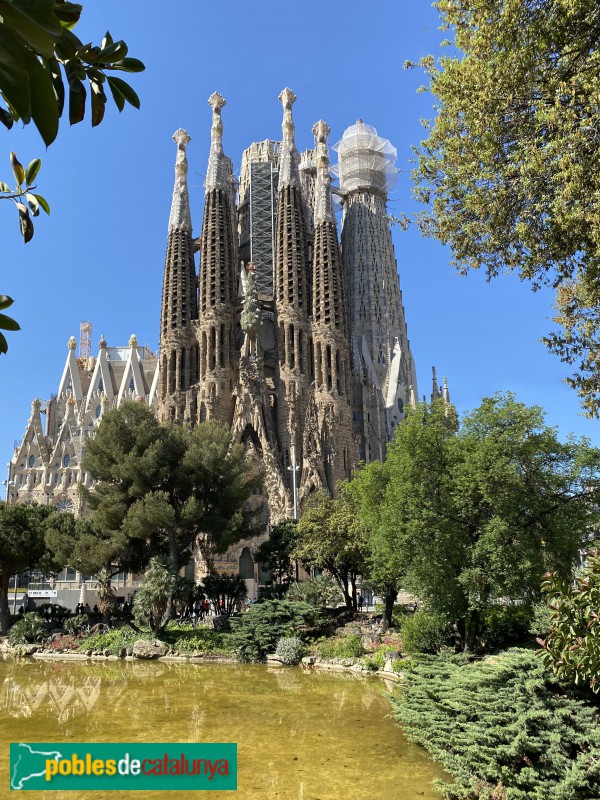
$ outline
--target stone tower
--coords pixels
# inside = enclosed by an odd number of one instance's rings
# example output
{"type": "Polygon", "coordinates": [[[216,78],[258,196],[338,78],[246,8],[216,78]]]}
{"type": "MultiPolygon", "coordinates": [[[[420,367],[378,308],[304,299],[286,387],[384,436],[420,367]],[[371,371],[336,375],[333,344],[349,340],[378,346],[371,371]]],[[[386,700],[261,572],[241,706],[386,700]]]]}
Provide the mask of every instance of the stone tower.
{"type": "Polygon", "coordinates": [[[199,319],[197,329],[200,359],[198,397],[198,408],[192,414],[192,421],[216,419],[229,425],[232,421],[235,356],[234,305],[238,272],[235,215],[233,204],[233,178],[231,161],[223,154],[221,111],[227,101],[215,91],[208,100],[212,108],[211,147],[205,184],[205,198],[201,240],[199,278],[199,319]]]}
{"type": "Polygon", "coordinates": [[[315,154],[316,170],[314,197],[310,359],[310,371],[314,387],[307,413],[304,449],[320,455],[320,465],[317,458],[313,458],[313,475],[302,474],[303,491],[310,491],[320,478],[323,488],[334,494],[337,481],[347,477],[356,461],[352,432],[350,397],[350,358],[345,306],[342,283],[341,260],[336,223],[332,200],[330,168],[327,141],[330,129],[321,119],[313,128],[316,142],[315,154]],[[309,434],[315,439],[309,444],[309,434]]]}
{"type": "Polygon", "coordinates": [[[190,388],[196,384],[198,377],[198,348],[194,326],[198,317],[197,296],[197,279],[194,258],[194,248],[187,182],[188,165],[186,151],[190,138],[184,130],[180,129],[172,136],[177,145],[175,172],[175,182],[168,231],[168,241],[164,272],[160,335],[160,373],[158,407],[159,418],[164,421],[168,419],[182,421],[188,408],[188,418],[191,397],[196,393],[190,388]]]}
{"type": "Polygon", "coordinates": [[[362,121],[346,131],[338,146],[340,189],[344,213],[341,252],[333,203],[328,144],[329,127],[321,120],[314,125],[315,147],[298,154],[292,108],[297,96],[287,87],[279,96],[283,112],[282,141],[268,139],[251,145],[243,153],[238,202],[230,158],[223,154],[221,113],[226,101],[216,91],[210,98],[212,122],[201,237],[192,239],[187,189],[185,147],[190,137],[180,130],[175,136],[178,146],[175,192],[170,220],[161,327],[159,414],[161,418],[197,422],[215,419],[231,425],[233,439],[244,444],[249,457],[261,463],[265,477],[262,491],[271,523],[291,517],[316,489],[335,494],[338,480],[350,477],[358,459],[383,458],[393,428],[417,392],[386,208],[386,195],[393,166],[393,147],[362,121]],[[193,259],[194,249],[200,251],[197,289],[193,259]]]}
{"type": "Polygon", "coordinates": [[[396,151],[389,141],[379,136],[374,128],[359,120],[349,127],[336,147],[339,157],[337,169],[343,209],[342,239],[342,257],[344,285],[347,289],[348,322],[351,341],[354,431],[358,439],[360,459],[367,461],[384,458],[388,442],[398,421],[402,419],[405,404],[414,404],[417,394],[416,371],[409,343],[396,262],[386,207],[388,191],[393,182],[396,151]]]}
{"type": "Polygon", "coordinates": [[[279,439],[284,466],[292,466],[294,455],[300,453],[306,411],[311,382],[309,371],[309,334],[310,318],[308,250],[303,198],[301,192],[299,170],[299,155],[295,145],[295,130],[292,115],[292,106],[296,99],[295,94],[288,87],[278,95],[283,107],[282,140],[279,161],[279,177],[275,237],[274,297],[279,365],[279,377],[277,397],[277,415],[279,439]]]}

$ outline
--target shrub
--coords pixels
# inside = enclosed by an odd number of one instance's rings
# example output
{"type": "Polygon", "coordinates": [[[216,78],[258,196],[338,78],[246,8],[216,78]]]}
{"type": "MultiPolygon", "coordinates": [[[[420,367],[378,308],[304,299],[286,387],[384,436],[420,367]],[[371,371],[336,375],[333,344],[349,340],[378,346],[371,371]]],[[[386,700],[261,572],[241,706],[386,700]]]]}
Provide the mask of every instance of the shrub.
{"type": "Polygon", "coordinates": [[[247,587],[245,581],[238,575],[233,576],[216,574],[207,575],[203,582],[203,591],[211,603],[216,614],[223,613],[229,616],[241,605],[247,596],[247,587]]]}
{"type": "Polygon", "coordinates": [[[317,643],[316,652],[319,657],[328,659],[341,658],[360,658],[364,653],[364,649],[361,642],[361,637],[355,633],[342,636],[323,640],[317,643]]]}
{"type": "Polygon", "coordinates": [[[485,650],[498,649],[517,644],[523,644],[532,639],[529,629],[533,613],[531,605],[495,605],[488,608],[483,617],[481,639],[485,650]]]}
{"type": "Polygon", "coordinates": [[[292,635],[306,638],[323,624],[323,619],[316,608],[308,604],[283,600],[271,600],[254,605],[242,615],[232,620],[231,642],[243,661],[257,661],[263,659],[266,654],[274,651],[277,642],[280,638],[292,635]]]}
{"type": "Polygon", "coordinates": [[[169,645],[171,651],[187,654],[196,653],[222,655],[230,655],[233,651],[233,646],[231,642],[231,634],[227,632],[215,631],[212,627],[204,626],[193,627],[179,623],[170,622],[163,633],[162,637],[169,645]]]}
{"type": "Polygon", "coordinates": [[[86,652],[87,650],[98,651],[108,650],[112,654],[118,655],[122,649],[140,639],[153,638],[147,630],[140,633],[135,631],[130,626],[124,626],[117,629],[113,629],[106,632],[89,635],[78,641],[77,652],[86,652]]]}
{"type": "Polygon", "coordinates": [[[375,647],[373,653],[365,657],[363,662],[366,667],[376,670],[383,670],[386,661],[389,660],[388,653],[393,652],[397,652],[401,649],[401,645],[398,643],[383,643],[380,645],[375,647]]]}
{"type": "Polygon", "coordinates": [[[293,636],[291,637],[281,637],[277,643],[275,654],[279,660],[286,664],[294,665],[300,662],[306,651],[305,645],[300,638],[293,636]]]}
{"type": "Polygon", "coordinates": [[[22,618],[11,627],[9,633],[9,641],[11,645],[22,644],[29,644],[43,641],[48,635],[48,627],[44,620],[38,615],[34,613],[25,613],[22,618]]]}
{"type": "Polygon", "coordinates": [[[87,614],[80,614],[70,618],[65,621],[63,626],[65,631],[74,634],[80,633],[88,623],[88,619],[89,619],[87,614]]]}
{"type": "Polygon", "coordinates": [[[529,633],[536,637],[545,637],[551,626],[551,610],[546,602],[538,602],[532,608],[532,615],[529,627],[529,633]]]}
{"type": "Polygon", "coordinates": [[[69,652],[76,651],[80,642],[81,641],[72,635],[62,635],[58,634],[52,641],[49,646],[50,651],[55,652],[69,652]]]}
{"type": "Polygon", "coordinates": [[[287,599],[295,601],[305,602],[317,607],[334,606],[336,608],[343,599],[342,594],[337,584],[330,576],[325,575],[321,575],[317,577],[306,581],[294,583],[290,586],[286,596],[287,599]]]}
{"type": "Polygon", "coordinates": [[[150,627],[156,633],[162,627],[169,600],[175,594],[177,586],[177,579],[169,570],[160,558],[155,557],[150,560],[150,565],[145,577],[144,584],[136,591],[133,603],[133,616],[139,624],[150,627]]]}
{"type": "Polygon", "coordinates": [[[538,642],[542,647],[542,656],[545,663],[557,676],[589,688],[595,693],[600,692],[600,556],[594,555],[574,581],[567,583],[554,574],[541,585],[550,609],[550,626],[545,639],[539,638],[538,642]]]}
{"type": "Polygon", "coordinates": [[[424,746],[456,780],[453,784],[436,783],[442,795],[453,800],[470,800],[475,797],[490,800],[530,800],[534,798],[551,798],[555,800],[595,800],[598,796],[598,764],[600,760],[600,715],[593,705],[566,695],[547,673],[541,660],[531,651],[513,650],[473,663],[465,663],[462,656],[441,657],[415,656],[401,664],[407,682],[401,696],[391,699],[395,717],[412,740],[424,746]]]}
{"type": "Polygon", "coordinates": [[[426,610],[418,610],[413,614],[402,619],[400,632],[404,651],[411,653],[421,652],[426,653],[437,653],[441,647],[449,642],[450,638],[449,624],[446,619],[426,610]]]}

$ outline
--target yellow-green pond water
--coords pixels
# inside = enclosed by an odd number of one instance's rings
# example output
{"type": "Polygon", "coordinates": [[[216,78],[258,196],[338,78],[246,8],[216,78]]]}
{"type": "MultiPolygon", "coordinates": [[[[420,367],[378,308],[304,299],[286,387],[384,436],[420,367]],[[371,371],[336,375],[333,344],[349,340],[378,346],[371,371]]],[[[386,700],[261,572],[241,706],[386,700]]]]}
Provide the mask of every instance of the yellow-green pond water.
{"type": "MultiPolygon", "coordinates": [[[[439,798],[430,781],[445,774],[422,749],[407,741],[401,730],[388,715],[391,709],[384,693],[393,687],[376,678],[362,678],[344,673],[309,672],[296,668],[271,669],[261,665],[143,663],[139,662],[49,662],[24,660],[0,662],[1,707],[0,716],[0,800],[9,797],[9,742],[238,742],[238,791],[198,792],[134,792],[132,800],[175,800],[179,798],[249,800],[433,800],[439,798]]],[[[28,792],[25,800],[123,800],[126,792],[28,792]]]]}

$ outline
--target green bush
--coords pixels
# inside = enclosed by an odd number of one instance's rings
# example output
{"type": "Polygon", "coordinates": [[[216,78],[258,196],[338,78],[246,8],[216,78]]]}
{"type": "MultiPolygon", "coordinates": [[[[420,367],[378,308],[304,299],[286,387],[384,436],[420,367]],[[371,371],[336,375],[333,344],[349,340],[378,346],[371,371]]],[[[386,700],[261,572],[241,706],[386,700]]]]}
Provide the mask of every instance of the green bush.
{"type": "Polygon", "coordinates": [[[32,613],[25,613],[22,618],[11,627],[9,631],[9,641],[11,645],[36,643],[41,642],[47,637],[49,632],[47,624],[38,614],[32,613]]]}
{"type": "Polygon", "coordinates": [[[547,604],[544,601],[537,603],[532,607],[532,614],[529,626],[529,633],[536,637],[545,637],[551,626],[551,610],[547,604]]]}
{"type": "Polygon", "coordinates": [[[533,643],[529,629],[533,614],[532,606],[514,605],[495,605],[488,608],[483,617],[481,639],[485,650],[492,650],[520,644],[533,643]]]}
{"type": "Polygon", "coordinates": [[[234,647],[231,643],[231,634],[228,632],[216,631],[207,626],[199,626],[195,627],[178,623],[170,622],[161,637],[168,643],[171,651],[186,654],[196,653],[220,655],[231,655],[234,647]]]}
{"type": "Polygon", "coordinates": [[[545,638],[538,639],[545,664],[558,676],[581,686],[587,687],[595,693],[600,692],[600,557],[596,555],[591,558],[573,582],[562,581],[557,575],[550,575],[542,586],[551,613],[549,629],[545,638]]]}
{"type": "Polygon", "coordinates": [[[243,661],[258,661],[263,659],[266,654],[274,651],[278,640],[283,637],[295,635],[301,638],[308,637],[322,626],[323,620],[317,609],[308,604],[283,600],[272,600],[255,604],[246,612],[232,620],[231,643],[243,661]]]}
{"type": "Polygon", "coordinates": [[[140,639],[150,639],[155,638],[150,631],[137,632],[127,625],[120,628],[110,630],[104,633],[92,634],[81,639],[77,648],[78,652],[86,652],[87,650],[98,651],[108,650],[111,654],[118,655],[122,649],[140,639]]]}
{"type": "Polygon", "coordinates": [[[400,634],[404,651],[408,653],[437,653],[441,647],[448,643],[451,637],[448,623],[446,619],[426,610],[417,610],[414,614],[404,617],[401,622],[400,634]]]}
{"type": "Polygon", "coordinates": [[[300,638],[294,636],[292,637],[282,637],[277,643],[275,654],[279,660],[286,664],[293,665],[298,664],[306,652],[306,647],[304,643],[300,638]]]}
{"type": "Polygon", "coordinates": [[[406,684],[401,696],[392,699],[395,717],[412,740],[424,746],[454,778],[453,784],[436,783],[442,795],[453,800],[471,800],[476,797],[482,800],[597,800],[600,757],[600,715],[597,707],[568,695],[547,673],[541,660],[531,651],[511,650],[474,663],[465,663],[462,656],[441,657],[417,656],[401,662],[406,684]]]}
{"type": "Polygon", "coordinates": [[[87,624],[89,619],[87,614],[80,614],[70,618],[65,621],[63,626],[65,631],[69,633],[74,634],[80,633],[87,624]]]}
{"type": "Polygon", "coordinates": [[[342,594],[336,582],[330,576],[322,575],[309,580],[291,584],[287,593],[286,599],[296,601],[305,602],[317,607],[333,606],[336,607],[343,599],[342,594]]]}
{"type": "Polygon", "coordinates": [[[317,643],[316,648],[316,654],[321,658],[327,659],[346,658],[358,658],[364,655],[364,649],[361,642],[361,637],[355,633],[342,636],[323,640],[317,643]]]}
{"type": "Polygon", "coordinates": [[[372,654],[367,655],[363,661],[364,666],[370,669],[377,670],[383,670],[385,663],[388,659],[388,652],[398,652],[401,647],[397,644],[386,644],[384,643],[377,647],[372,654]]]}

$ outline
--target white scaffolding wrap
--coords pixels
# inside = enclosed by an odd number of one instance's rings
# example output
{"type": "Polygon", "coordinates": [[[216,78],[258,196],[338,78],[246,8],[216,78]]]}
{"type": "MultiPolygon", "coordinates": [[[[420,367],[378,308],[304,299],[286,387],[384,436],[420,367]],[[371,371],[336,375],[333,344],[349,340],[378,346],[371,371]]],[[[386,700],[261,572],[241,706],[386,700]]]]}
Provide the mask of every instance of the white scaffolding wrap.
{"type": "Polygon", "coordinates": [[[375,190],[387,194],[396,182],[396,173],[395,166],[397,151],[390,141],[379,136],[375,128],[360,120],[346,129],[341,139],[333,148],[338,154],[338,164],[331,170],[338,176],[340,192],[344,195],[360,189],[375,190]]]}

